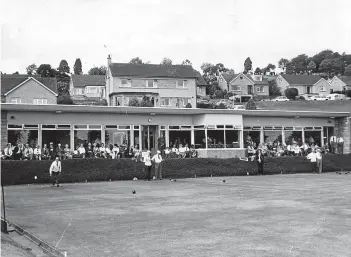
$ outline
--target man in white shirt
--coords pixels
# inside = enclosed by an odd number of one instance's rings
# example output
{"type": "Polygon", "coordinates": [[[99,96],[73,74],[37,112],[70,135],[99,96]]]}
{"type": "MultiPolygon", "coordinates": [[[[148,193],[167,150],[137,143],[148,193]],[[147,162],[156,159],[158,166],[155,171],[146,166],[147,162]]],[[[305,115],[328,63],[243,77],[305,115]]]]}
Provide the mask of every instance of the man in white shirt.
{"type": "Polygon", "coordinates": [[[78,149],[78,154],[79,154],[81,158],[85,158],[86,151],[82,143],[78,149]]]}
{"type": "Polygon", "coordinates": [[[322,172],[323,167],[322,166],[322,161],[323,157],[320,149],[317,149],[316,158],[316,162],[318,173],[321,174],[322,172]]]}
{"type": "Polygon", "coordinates": [[[313,173],[316,173],[317,167],[317,163],[316,165],[317,160],[317,156],[315,148],[313,151],[312,149],[312,152],[307,155],[307,159],[309,159],[312,165],[312,169],[313,173]]]}
{"type": "Polygon", "coordinates": [[[330,139],[331,153],[335,153],[336,151],[337,142],[336,144],[337,140],[337,139],[335,135],[333,135],[330,139]]]}
{"type": "Polygon", "coordinates": [[[344,141],[343,139],[339,134],[336,141],[337,143],[337,153],[339,154],[343,154],[343,149],[344,141]]]}
{"type": "Polygon", "coordinates": [[[156,155],[153,156],[151,160],[155,163],[155,179],[159,179],[162,180],[162,170],[161,163],[163,160],[161,154],[162,153],[158,150],[156,155]]]}
{"type": "Polygon", "coordinates": [[[36,160],[41,160],[41,149],[39,145],[37,145],[37,146],[34,150],[34,155],[36,160]]]}
{"type": "Polygon", "coordinates": [[[49,172],[50,172],[50,176],[52,177],[53,181],[53,185],[54,187],[56,183],[58,188],[59,186],[58,176],[59,176],[61,172],[61,160],[60,162],[59,157],[56,157],[55,161],[51,164],[49,172]]]}

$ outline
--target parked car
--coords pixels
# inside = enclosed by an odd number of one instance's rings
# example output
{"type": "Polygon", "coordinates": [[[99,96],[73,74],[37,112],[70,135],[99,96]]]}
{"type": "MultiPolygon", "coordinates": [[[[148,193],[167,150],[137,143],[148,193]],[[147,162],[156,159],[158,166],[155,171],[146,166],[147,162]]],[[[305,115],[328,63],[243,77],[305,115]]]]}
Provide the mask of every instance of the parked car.
{"type": "Polygon", "coordinates": [[[325,101],[329,99],[325,96],[317,95],[313,96],[309,99],[312,101],[325,101]]]}
{"type": "Polygon", "coordinates": [[[312,97],[316,95],[319,95],[317,94],[303,94],[299,96],[302,97],[307,101],[311,100],[311,96],[312,97]]]}
{"type": "Polygon", "coordinates": [[[285,102],[286,101],[290,101],[290,99],[289,99],[285,96],[279,96],[272,100],[273,101],[281,101],[285,102]]]}
{"type": "Polygon", "coordinates": [[[350,97],[348,97],[343,94],[331,94],[327,96],[328,100],[350,100],[350,97]]]}
{"type": "Polygon", "coordinates": [[[216,106],[219,106],[221,104],[227,105],[229,101],[226,99],[222,99],[215,103],[216,106]]]}
{"type": "Polygon", "coordinates": [[[226,107],[229,109],[240,110],[244,110],[247,108],[243,105],[230,105],[226,107]]]}
{"type": "Polygon", "coordinates": [[[208,100],[202,99],[197,99],[197,103],[202,104],[207,104],[210,102],[208,100]]]}
{"type": "Polygon", "coordinates": [[[239,100],[240,100],[240,95],[233,95],[234,96],[230,96],[228,99],[232,101],[239,100]]]}

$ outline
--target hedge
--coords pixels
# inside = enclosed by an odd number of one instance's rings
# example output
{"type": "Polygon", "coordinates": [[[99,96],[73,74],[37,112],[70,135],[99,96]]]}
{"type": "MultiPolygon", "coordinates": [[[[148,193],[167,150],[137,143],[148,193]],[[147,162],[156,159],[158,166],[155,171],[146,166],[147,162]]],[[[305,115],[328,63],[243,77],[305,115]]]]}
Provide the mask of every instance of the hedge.
{"type": "MultiPolygon", "coordinates": [[[[132,180],[135,176],[139,179],[146,179],[146,174],[143,163],[137,163],[129,159],[106,160],[102,159],[74,159],[61,161],[63,169],[60,181],[64,183],[69,183],[91,181],[127,180],[132,180]]],[[[196,176],[198,177],[219,176],[238,176],[247,175],[247,171],[252,175],[257,175],[257,166],[256,162],[248,162],[237,159],[210,159],[196,158],[194,159],[166,159],[163,164],[163,174],[164,178],[187,178],[196,176]]],[[[1,178],[4,185],[28,184],[37,183],[50,183],[49,169],[51,161],[3,161],[1,163],[1,178]],[[37,175],[37,179],[33,178],[37,175]]],[[[307,173],[311,173],[311,166],[308,160],[304,157],[275,157],[273,158],[266,158],[264,169],[265,174],[307,173]]],[[[351,155],[338,155],[328,154],[324,156],[323,167],[323,172],[333,172],[342,170],[347,171],[351,171],[351,155]]]]}

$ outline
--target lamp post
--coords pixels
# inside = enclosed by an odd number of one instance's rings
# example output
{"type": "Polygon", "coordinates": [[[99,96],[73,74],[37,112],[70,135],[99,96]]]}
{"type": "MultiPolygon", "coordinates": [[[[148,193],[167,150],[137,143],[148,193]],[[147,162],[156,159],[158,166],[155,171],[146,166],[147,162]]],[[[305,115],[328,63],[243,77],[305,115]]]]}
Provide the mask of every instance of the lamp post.
{"type": "Polygon", "coordinates": [[[2,220],[1,218],[1,231],[5,233],[8,233],[7,226],[6,216],[5,205],[4,194],[4,190],[2,182],[1,181],[2,197],[2,203],[4,216],[2,220]]]}

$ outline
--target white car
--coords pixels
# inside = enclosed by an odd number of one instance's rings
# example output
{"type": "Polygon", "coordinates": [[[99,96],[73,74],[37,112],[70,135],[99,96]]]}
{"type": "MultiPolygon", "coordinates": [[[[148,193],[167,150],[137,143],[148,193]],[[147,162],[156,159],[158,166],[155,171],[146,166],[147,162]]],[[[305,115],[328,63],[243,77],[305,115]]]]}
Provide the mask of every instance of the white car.
{"type": "Polygon", "coordinates": [[[349,100],[351,99],[343,94],[331,94],[327,96],[328,100],[349,100]]]}
{"type": "Polygon", "coordinates": [[[243,105],[231,105],[227,107],[229,109],[240,110],[244,110],[247,108],[243,105]]]}
{"type": "Polygon", "coordinates": [[[228,104],[228,100],[226,99],[222,99],[218,101],[218,103],[217,101],[215,105],[219,106],[221,104],[227,105],[228,104]]]}
{"type": "Polygon", "coordinates": [[[230,96],[228,99],[232,101],[235,100],[240,100],[240,95],[232,95],[234,96],[230,96]]]}
{"type": "Polygon", "coordinates": [[[290,99],[289,99],[285,96],[278,96],[278,97],[272,100],[273,101],[280,101],[285,102],[286,101],[290,101],[290,99]]]}
{"type": "Polygon", "coordinates": [[[325,101],[329,99],[325,96],[316,95],[314,96],[313,96],[309,99],[312,101],[325,101]]]}

